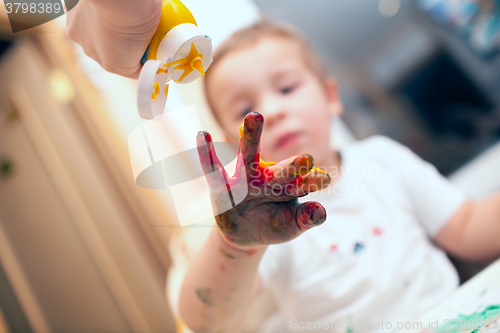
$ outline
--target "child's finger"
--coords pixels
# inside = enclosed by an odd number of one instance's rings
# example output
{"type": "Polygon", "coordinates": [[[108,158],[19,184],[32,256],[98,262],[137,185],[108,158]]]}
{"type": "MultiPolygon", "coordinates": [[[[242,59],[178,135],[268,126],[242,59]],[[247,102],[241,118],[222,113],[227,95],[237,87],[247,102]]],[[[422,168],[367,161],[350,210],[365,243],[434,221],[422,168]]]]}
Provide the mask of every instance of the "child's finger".
{"type": "Polygon", "coordinates": [[[318,202],[306,202],[301,205],[297,208],[296,215],[296,221],[300,229],[304,231],[313,227],[318,226],[325,222],[327,215],[325,208],[318,202]]]}
{"type": "Polygon", "coordinates": [[[263,125],[264,120],[262,115],[256,112],[251,112],[247,114],[244,120],[243,131],[241,134],[240,147],[240,151],[242,155],[243,161],[245,165],[250,165],[253,161],[258,163],[259,159],[260,141],[263,125]]]}
{"type": "Polygon", "coordinates": [[[312,170],[308,173],[300,176],[296,179],[286,185],[285,190],[287,194],[296,197],[301,197],[313,192],[318,191],[325,188],[330,184],[331,180],[330,176],[322,171],[312,170]]]}
{"type": "Polygon", "coordinates": [[[216,188],[220,188],[221,186],[226,187],[228,177],[226,172],[222,164],[218,158],[216,154],[214,146],[211,135],[207,132],[203,131],[199,131],[196,140],[199,157],[203,171],[206,177],[207,181],[209,185],[212,189],[216,188]]]}
{"type": "Polygon", "coordinates": [[[267,185],[273,188],[279,187],[283,187],[291,181],[299,177],[308,173],[313,167],[314,161],[311,155],[305,154],[304,154],[284,160],[274,165],[268,167],[263,170],[264,178],[267,185]]]}
{"type": "Polygon", "coordinates": [[[326,188],[330,184],[331,180],[329,175],[322,171],[317,171],[320,170],[315,168],[308,173],[300,176],[283,186],[278,184],[271,188],[272,193],[273,195],[266,196],[267,200],[271,202],[283,202],[293,200],[291,199],[302,197],[310,193],[326,188]]]}

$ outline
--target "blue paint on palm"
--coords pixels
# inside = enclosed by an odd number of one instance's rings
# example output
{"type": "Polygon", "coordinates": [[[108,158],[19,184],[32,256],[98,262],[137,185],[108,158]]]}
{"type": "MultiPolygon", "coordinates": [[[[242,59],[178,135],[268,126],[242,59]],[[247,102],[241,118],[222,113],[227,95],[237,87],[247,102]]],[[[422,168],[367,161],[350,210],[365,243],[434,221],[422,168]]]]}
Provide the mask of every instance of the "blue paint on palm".
{"type": "Polygon", "coordinates": [[[354,253],[358,253],[362,251],[364,249],[364,245],[360,243],[356,243],[354,249],[354,253]]]}

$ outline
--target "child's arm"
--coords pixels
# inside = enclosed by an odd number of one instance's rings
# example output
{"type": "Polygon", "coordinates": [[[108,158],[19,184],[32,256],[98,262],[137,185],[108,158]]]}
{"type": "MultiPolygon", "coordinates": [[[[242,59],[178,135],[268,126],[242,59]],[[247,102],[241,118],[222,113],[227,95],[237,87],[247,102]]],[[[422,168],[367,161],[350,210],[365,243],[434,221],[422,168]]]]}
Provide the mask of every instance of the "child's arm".
{"type": "Polygon", "coordinates": [[[263,123],[263,118],[259,113],[251,112],[245,118],[235,174],[232,178],[227,175],[214,150],[213,143],[209,134],[202,132],[197,136],[197,143],[200,160],[210,188],[212,204],[217,225],[193,261],[185,277],[180,296],[180,313],[186,324],[197,332],[236,331],[241,324],[258,286],[257,269],[261,258],[268,244],[276,244],[286,242],[297,237],[308,229],[321,224],[326,220],[326,210],[317,202],[298,203],[297,198],[327,186],[330,182],[330,176],[313,168],[312,156],[300,155],[271,166],[259,165],[259,146],[263,123]]]}
{"type": "Polygon", "coordinates": [[[434,239],[437,244],[449,252],[453,254],[470,260],[483,261],[494,259],[500,256],[500,192],[479,202],[466,201],[447,223],[434,239]]]}
{"type": "Polygon", "coordinates": [[[386,166],[393,172],[396,183],[400,181],[413,203],[414,212],[424,228],[436,244],[450,253],[466,259],[480,261],[492,259],[500,256],[500,193],[479,202],[473,202],[467,199],[466,194],[442,176],[434,166],[423,160],[408,148],[392,140],[382,136],[375,136],[371,141],[373,145],[372,151],[376,151],[392,162],[386,166]]]}
{"type": "Polygon", "coordinates": [[[254,253],[235,248],[227,243],[221,236],[219,231],[214,228],[202,248],[194,259],[184,280],[181,291],[179,307],[182,317],[188,326],[196,332],[216,332],[224,328],[224,332],[236,332],[243,323],[247,311],[256,294],[258,288],[257,269],[261,258],[265,251],[266,247],[261,247],[254,253]]]}

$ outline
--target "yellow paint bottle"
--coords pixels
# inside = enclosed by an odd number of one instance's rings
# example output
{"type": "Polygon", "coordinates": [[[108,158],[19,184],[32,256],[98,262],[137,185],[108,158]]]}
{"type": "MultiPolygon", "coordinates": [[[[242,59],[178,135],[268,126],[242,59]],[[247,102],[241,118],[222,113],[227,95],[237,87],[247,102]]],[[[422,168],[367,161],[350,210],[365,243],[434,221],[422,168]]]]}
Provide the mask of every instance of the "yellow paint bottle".
{"type": "Polygon", "coordinates": [[[187,7],[179,0],[163,0],[161,18],[157,29],[141,61],[144,65],[139,78],[137,102],[140,117],[147,119],[158,119],[163,113],[166,103],[168,88],[168,81],[172,80],[177,83],[186,84],[191,82],[204,75],[212,61],[213,50],[211,38],[204,34],[199,28],[194,17],[187,7]],[[158,93],[158,89],[166,93],[158,93]]]}

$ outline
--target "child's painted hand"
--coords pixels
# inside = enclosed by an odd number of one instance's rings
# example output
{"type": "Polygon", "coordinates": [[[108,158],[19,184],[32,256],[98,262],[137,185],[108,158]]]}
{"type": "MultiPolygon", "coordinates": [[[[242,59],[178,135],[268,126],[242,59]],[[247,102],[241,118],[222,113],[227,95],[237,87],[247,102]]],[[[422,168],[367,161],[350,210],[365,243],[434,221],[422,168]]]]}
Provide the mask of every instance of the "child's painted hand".
{"type": "Polygon", "coordinates": [[[328,186],[331,178],[319,169],[313,169],[313,158],[306,154],[293,157],[270,166],[260,163],[260,140],[264,119],[259,113],[251,112],[245,118],[235,174],[230,178],[216,155],[210,133],[200,132],[197,137],[197,143],[200,160],[210,188],[212,204],[217,224],[225,239],[233,246],[240,249],[249,249],[261,246],[286,242],[295,238],[310,228],[320,225],[326,220],[326,211],[319,202],[307,202],[299,205],[297,198],[328,186]]]}

